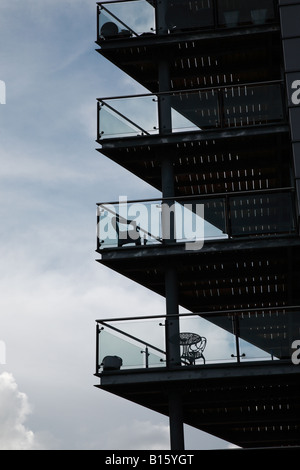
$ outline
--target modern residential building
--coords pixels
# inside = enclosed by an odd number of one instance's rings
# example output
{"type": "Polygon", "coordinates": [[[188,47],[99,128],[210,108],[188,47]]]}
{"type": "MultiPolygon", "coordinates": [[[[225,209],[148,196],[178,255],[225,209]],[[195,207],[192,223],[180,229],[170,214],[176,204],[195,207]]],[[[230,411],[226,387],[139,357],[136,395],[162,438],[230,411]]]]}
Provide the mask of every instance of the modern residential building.
{"type": "Polygon", "coordinates": [[[97,204],[97,261],[158,294],[165,297],[166,309],[147,317],[142,309],[138,317],[118,315],[115,319],[97,319],[96,376],[100,378],[98,387],[169,417],[171,450],[184,449],[184,423],[245,448],[289,446],[300,445],[299,360],[300,356],[300,263],[299,213],[300,209],[300,0],[132,0],[99,3],[97,7],[97,44],[101,55],[145,88],[145,94],[98,98],[98,151],[160,191],[161,198],[153,200],[119,200],[97,204]]]}

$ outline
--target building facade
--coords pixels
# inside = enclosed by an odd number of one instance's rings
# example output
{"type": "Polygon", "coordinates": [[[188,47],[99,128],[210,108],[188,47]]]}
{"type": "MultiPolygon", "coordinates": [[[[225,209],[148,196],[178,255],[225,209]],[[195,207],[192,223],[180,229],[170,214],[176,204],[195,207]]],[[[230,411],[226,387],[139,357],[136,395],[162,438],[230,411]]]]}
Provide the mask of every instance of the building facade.
{"type": "Polygon", "coordinates": [[[99,3],[97,7],[97,44],[101,55],[144,87],[145,94],[98,98],[97,119],[99,152],[159,190],[160,199],[136,201],[124,199],[97,204],[97,249],[100,263],[166,298],[166,311],[146,316],[97,320],[96,376],[101,380],[98,387],[170,417],[170,449],[184,449],[183,423],[187,424],[245,448],[299,445],[300,420],[298,350],[300,343],[300,244],[299,231],[300,191],[300,0],[133,0],[99,3]]]}

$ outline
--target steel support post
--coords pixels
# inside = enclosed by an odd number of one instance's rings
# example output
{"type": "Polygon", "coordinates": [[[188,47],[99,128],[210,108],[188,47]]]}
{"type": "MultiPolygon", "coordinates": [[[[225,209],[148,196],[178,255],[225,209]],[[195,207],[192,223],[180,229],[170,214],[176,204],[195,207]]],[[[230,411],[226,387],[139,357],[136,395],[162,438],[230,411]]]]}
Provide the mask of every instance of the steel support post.
{"type": "MultiPolygon", "coordinates": [[[[179,324],[178,286],[176,266],[166,266],[165,271],[166,323],[166,348],[167,366],[170,368],[180,366],[180,348],[179,335],[180,331],[179,324]]],[[[162,212],[163,238],[165,243],[173,243],[175,240],[175,210],[173,197],[175,197],[173,162],[173,158],[162,150],[160,157],[161,161],[162,194],[163,198],[170,198],[167,203],[163,203],[162,212]]],[[[182,400],[180,394],[175,391],[169,391],[169,414],[171,450],[184,450],[184,428],[183,423],[182,400]]],[[[172,128],[171,95],[164,94],[159,96],[158,109],[159,131],[160,135],[171,134],[172,128]]],[[[167,57],[161,57],[158,64],[159,82],[159,92],[170,92],[170,80],[169,65],[167,57]]],[[[166,14],[167,4],[167,0],[158,0],[156,11],[157,34],[166,34],[166,29],[165,18],[166,14]]]]}

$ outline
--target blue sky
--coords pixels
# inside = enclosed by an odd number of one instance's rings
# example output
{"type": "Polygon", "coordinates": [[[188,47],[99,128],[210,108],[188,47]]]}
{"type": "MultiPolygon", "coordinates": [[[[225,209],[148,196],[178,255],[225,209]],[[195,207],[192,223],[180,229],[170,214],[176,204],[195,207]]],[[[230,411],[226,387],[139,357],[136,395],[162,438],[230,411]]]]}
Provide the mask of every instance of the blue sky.
{"type": "MultiPolygon", "coordinates": [[[[95,319],[140,314],[142,305],[144,314],[164,313],[163,299],[96,263],[96,202],[115,200],[121,195],[127,195],[129,199],[157,196],[157,192],[96,152],[96,97],[135,93],[140,87],[95,52],[96,22],[96,1],[88,0],[0,0],[0,79],[6,83],[6,105],[0,105],[0,141],[1,155],[0,176],[1,216],[0,273],[0,340],[6,344],[6,364],[0,365],[0,449],[169,449],[168,421],[164,417],[94,388],[95,319]]],[[[189,449],[223,448],[227,444],[186,427],[186,444],[189,449]]]]}

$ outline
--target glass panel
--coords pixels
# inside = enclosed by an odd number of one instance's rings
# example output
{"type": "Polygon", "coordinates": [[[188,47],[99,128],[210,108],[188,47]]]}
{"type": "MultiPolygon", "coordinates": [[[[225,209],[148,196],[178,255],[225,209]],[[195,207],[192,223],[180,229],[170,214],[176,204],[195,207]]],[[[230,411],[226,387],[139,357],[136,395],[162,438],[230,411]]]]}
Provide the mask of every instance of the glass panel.
{"type": "Polygon", "coordinates": [[[100,133],[99,137],[103,138],[127,136],[130,134],[136,135],[142,132],[138,128],[131,124],[125,119],[108,108],[102,105],[99,110],[100,133]]]}
{"type": "Polygon", "coordinates": [[[290,193],[276,193],[272,194],[268,194],[230,197],[230,215],[232,236],[239,235],[262,233],[278,233],[293,232],[295,228],[291,195],[290,193]]]}
{"type": "Polygon", "coordinates": [[[239,321],[240,335],[244,341],[241,347],[246,356],[249,360],[264,357],[270,357],[274,359],[289,359],[291,355],[292,342],[300,337],[300,317],[299,312],[268,310],[260,312],[248,313],[241,315],[239,321]]]}
{"type": "Polygon", "coordinates": [[[182,361],[182,365],[198,365],[225,362],[236,362],[235,353],[235,338],[233,334],[233,327],[232,318],[227,316],[219,317],[215,317],[213,314],[206,319],[196,316],[184,316],[180,318],[180,344],[182,361]]]}
{"type": "Polygon", "coordinates": [[[140,368],[144,367],[144,358],[141,352],[142,348],[132,344],[125,339],[120,337],[118,337],[106,330],[102,330],[100,334],[100,351],[99,364],[108,370],[108,369],[112,368],[121,369],[133,367],[140,368]],[[109,360],[111,358],[120,358],[121,361],[113,361],[113,359],[109,360]],[[105,358],[107,358],[107,362],[105,364],[105,358]],[[114,367],[114,362],[116,364],[114,367]]]}
{"type": "Polygon", "coordinates": [[[123,370],[133,368],[165,367],[165,341],[164,337],[165,333],[164,327],[159,325],[159,320],[145,320],[141,319],[140,321],[112,322],[111,326],[119,331],[111,330],[109,326],[104,326],[99,335],[99,364],[105,370],[123,370]]]}
{"type": "Polygon", "coordinates": [[[168,28],[170,32],[194,29],[209,28],[214,26],[213,0],[194,0],[190,1],[182,0],[169,0],[167,7],[166,22],[168,28]]]}
{"type": "Polygon", "coordinates": [[[136,1],[108,3],[104,5],[104,9],[100,10],[99,23],[99,37],[105,39],[112,39],[118,37],[129,37],[147,33],[148,34],[153,32],[155,27],[155,11],[152,5],[147,0],[136,0],[136,1]]]}
{"type": "Polygon", "coordinates": [[[134,135],[140,135],[144,133],[157,133],[157,129],[158,125],[157,120],[157,106],[155,96],[136,96],[138,97],[105,100],[100,108],[99,117],[99,137],[104,138],[120,137],[134,135]]]}
{"type": "Polygon", "coordinates": [[[100,247],[121,247],[125,245],[138,246],[161,243],[165,240],[170,240],[180,242],[192,242],[207,239],[227,238],[226,227],[226,214],[225,199],[219,198],[206,200],[196,199],[188,199],[181,202],[167,201],[128,202],[112,204],[99,204],[98,209],[98,224],[97,231],[100,247]],[[173,228],[175,223],[175,231],[173,228]]]}
{"type": "Polygon", "coordinates": [[[177,94],[174,94],[171,98],[171,105],[173,109],[173,129],[189,130],[192,129],[207,129],[219,126],[220,123],[218,97],[218,92],[214,90],[210,90],[206,91],[201,91],[177,94]]]}
{"type": "MultiPolygon", "coordinates": [[[[143,341],[148,344],[149,350],[151,349],[150,345],[157,348],[161,351],[165,351],[165,335],[164,322],[165,318],[163,316],[156,318],[150,318],[150,319],[141,317],[137,319],[132,320],[128,320],[124,319],[124,321],[112,322],[111,325],[121,330],[125,334],[130,335],[136,338],[136,341],[132,338],[126,338],[130,342],[139,341],[143,341]]],[[[152,348],[152,353],[158,356],[163,357],[160,352],[152,348]]],[[[140,349],[145,349],[145,345],[141,343],[134,343],[139,345],[140,349]]]]}
{"type": "Polygon", "coordinates": [[[281,121],[283,119],[282,98],[280,85],[267,85],[265,86],[252,86],[254,87],[245,86],[228,88],[223,92],[224,106],[224,125],[228,127],[234,127],[239,126],[265,124],[265,123],[281,121]]]}
{"type": "MultiPolygon", "coordinates": [[[[183,93],[176,93],[162,96],[162,101],[169,102],[172,121],[172,130],[176,132],[211,129],[218,127],[225,127],[248,126],[281,121],[284,119],[281,88],[279,84],[274,85],[252,86],[238,86],[221,89],[201,90],[183,93]]],[[[109,138],[158,133],[158,98],[154,95],[148,96],[137,96],[114,99],[102,99],[99,114],[99,138],[109,138]]]]}
{"type": "MultiPolygon", "coordinates": [[[[253,310],[234,314],[205,314],[205,318],[198,314],[184,314],[179,316],[179,337],[172,337],[173,344],[178,339],[182,366],[198,365],[203,366],[212,364],[236,362],[290,359],[295,348],[293,342],[300,338],[300,312],[282,308],[280,309],[253,310]]],[[[165,331],[166,317],[151,319],[145,319],[141,318],[136,320],[112,321],[103,327],[99,334],[99,354],[98,363],[104,371],[123,370],[134,368],[166,367],[165,331]]],[[[170,323],[175,321],[169,316],[170,323]]]]}
{"type": "Polygon", "coordinates": [[[285,233],[293,233],[296,229],[294,213],[293,194],[288,192],[270,193],[229,196],[224,198],[183,199],[179,201],[165,200],[133,202],[121,199],[117,204],[98,204],[98,221],[97,234],[99,242],[99,248],[112,247],[121,247],[125,245],[140,246],[161,243],[165,240],[176,242],[191,242],[247,235],[285,233]]]}
{"type": "Polygon", "coordinates": [[[104,204],[98,207],[99,212],[98,235],[100,242],[102,248],[109,246],[116,246],[120,247],[126,245],[132,246],[137,245],[147,245],[155,243],[161,243],[161,203],[128,203],[124,202],[124,204],[104,204]]]}
{"type": "Polygon", "coordinates": [[[275,17],[274,6],[273,0],[217,0],[218,10],[218,22],[220,27],[233,27],[245,25],[259,25],[274,21],[275,17]]]}
{"type": "MultiPolygon", "coordinates": [[[[273,0],[192,0],[188,1],[182,0],[168,0],[165,18],[167,27],[170,33],[187,30],[212,29],[216,27],[224,27],[228,28],[253,25],[261,25],[274,22],[275,18],[274,4],[273,0]],[[215,15],[214,11],[216,11],[216,21],[215,15]]],[[[135,0],[137,1],[103,3],[99,16],[99,26],[98,39],[114,39],[120,37],[128,37],[153,34],[156,32],[155,15],[155,10],[150,1],[144,0],[135,0]]]]}
{"type": "Polygon", "coordinates": [[[204,205],[204,217],[206,222],[205,229],[205,239],[210,238],[223,238],[226,233],[226,215],[225,198],[215,198],[213,199],[201,200],[204,205]]]}
{"type": "Polygon", "coordinates": [[[300,316],[292,312],[285,313],[278,311],[260,312],[262,311],[254,311],[233,315],[235,316],[225,315],[206,315],[207,321],[212,323],[220,328],[210,327],[214,329],[211,338],[206,332],[207,338],[207,353],[210,337],[214,342],[214,346],[210,356],[206,356],[213,362],[220,362],[220,360],[246,361],[267,360],[284,359],[291,356],[291,348],[292,342],[300,332],[300,316]],[[292,330],[292,326],[296,330],[292,336],[287,332],[292,330]],[[215,351],[225,352],[217,358],[215,351]]]}

